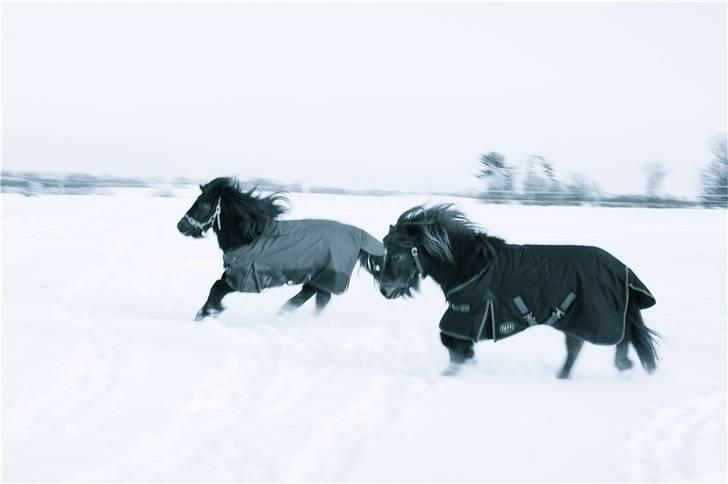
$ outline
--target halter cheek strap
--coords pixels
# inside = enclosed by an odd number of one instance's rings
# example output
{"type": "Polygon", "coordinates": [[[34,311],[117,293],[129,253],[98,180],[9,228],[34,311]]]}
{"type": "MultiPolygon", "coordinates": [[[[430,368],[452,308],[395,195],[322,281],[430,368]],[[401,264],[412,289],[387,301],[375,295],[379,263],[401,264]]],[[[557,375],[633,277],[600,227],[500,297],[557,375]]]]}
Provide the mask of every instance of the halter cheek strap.
{"type": "Polygon", "coordinates": [[[221,220],[220,216],[221,212],[221,200],[219,197],[215,212],[216,221],[217,221],[218,230],[221,230],[221,220]]]}
{"type": "Polygon", "coordinates": [[[210,228],[215,220],[216,220],[219,231],[221,228],[221,221],[220,217],[221,209],[221,199],[219,198],[214,212],[206,222],[201,223],[186,213],[183,218],[191,225],[199,229],[204,232],[210,228]]]}
{"type": "Polygon", "coordinates": [[[413,258],[418,271],[424,277],[426,277],[426,274],[421,263],[419,256],[419,252],[417,248],[418,247],[412,247],[410,251],[411,254],[413,258]]]}

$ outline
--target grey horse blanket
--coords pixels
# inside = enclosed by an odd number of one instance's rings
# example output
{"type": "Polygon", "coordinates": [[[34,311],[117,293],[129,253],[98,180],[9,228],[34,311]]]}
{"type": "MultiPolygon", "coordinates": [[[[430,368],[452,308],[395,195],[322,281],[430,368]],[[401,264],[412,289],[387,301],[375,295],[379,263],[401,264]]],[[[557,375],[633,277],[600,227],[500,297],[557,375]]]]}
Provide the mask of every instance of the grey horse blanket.
{"type": "Polygon", "coordinates": [[[474,341],[489,339],[496,341],[538,324],[546,324],[595,344],[614,345],[624,338],[627,304],[632,293],[640,309],[650,308],[656,301],[652,294],[627,266],[605,251],[596,247],[570,246],[506,245],[497,254],[493,263],[473,278],[447,292],[449,307],[440,322],[440,331],[451,336],[474,341]]]}
{"type": "Polygon", "coordinates": [[[329,220],[296,220],[292,221],[277,221],[271,224],[263,234],[250,243],[224,253],[225,280],[232,289],[242,292],[260,292],[265,289],[286,284],[297,284],[306,283],[330,293],[339,294],[347,289],[352,272],[361,251],[377,256],[384,256],[383,244],[367,233],[356,227],[329,220]]]}

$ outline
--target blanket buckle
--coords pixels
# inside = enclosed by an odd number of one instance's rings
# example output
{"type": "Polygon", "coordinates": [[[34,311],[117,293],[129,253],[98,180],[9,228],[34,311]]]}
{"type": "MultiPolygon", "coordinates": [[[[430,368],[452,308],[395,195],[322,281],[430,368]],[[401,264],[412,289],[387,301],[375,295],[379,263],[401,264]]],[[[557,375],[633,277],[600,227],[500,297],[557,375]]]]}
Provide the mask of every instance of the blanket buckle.
{"type": "Polygon", "coordinates": [[[543,324],[552,325],[556,323],[556,322],[564,316],[565,312],[572,304],[576,297],[573,292],[569,292],[569,293],[558,307],[554,309],[552,313],[548,319],[543,324]]]}
{"type": "Polygon", "coordinates": [[[523,300],[520,296],[516,296],[513,301],[520,313],[524,321],[530,326],[534,326],[538,323],[532,311],[530,311],[523,300]]]}

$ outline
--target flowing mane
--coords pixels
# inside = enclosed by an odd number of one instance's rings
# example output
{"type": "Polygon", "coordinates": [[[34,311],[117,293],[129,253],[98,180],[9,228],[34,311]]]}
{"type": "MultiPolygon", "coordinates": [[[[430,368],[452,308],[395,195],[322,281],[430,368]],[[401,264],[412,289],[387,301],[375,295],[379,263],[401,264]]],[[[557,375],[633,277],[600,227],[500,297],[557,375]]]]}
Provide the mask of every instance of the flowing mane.
{"type": "Polygon", "coordinates": [[[489,260],[506,241],[499,238],[489,236],[465,216],[463,212],[454,208],[454,204],[438,204],[431,207],[417,206],[405,211],[398,219],[396,224],[391,227],[388,238],[402,245],[413,245],[418,244],[435,259],[452,264],[462,257],[463,245],[468,242],[468,250],[476,249],[482,252],[489,260]]]}
{"type": "Polygon", "coordinates": [[[236,178],[224,177],[214,179],[203,187],[203,193],[220,199],[220,209],[221,227],[213,226],[213,228],[218,237],[220,248],[224,251],[249,243],[262,234],[268,226],[286,212],[287,208],[283,204],[289,202],[284,193],[278,192],[265,196],[255,193],[257,186],[245,192],[241,188],[240,183],[236,178]]]}

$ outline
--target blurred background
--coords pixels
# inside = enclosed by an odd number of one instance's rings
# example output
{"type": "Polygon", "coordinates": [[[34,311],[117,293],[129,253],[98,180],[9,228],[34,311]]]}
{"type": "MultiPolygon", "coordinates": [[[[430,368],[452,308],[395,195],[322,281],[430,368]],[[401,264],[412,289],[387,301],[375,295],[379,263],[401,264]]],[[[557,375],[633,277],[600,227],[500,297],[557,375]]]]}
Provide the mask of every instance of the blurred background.
{"type": "Polygon", "coordinates": [[[307,192],[386,194],[425,193],[466,196],[511,203],[676,206],[726,206],[726,20],[724,4],[346,4],[86,4],[12,4],[3,6],[3,111],[2,190],[26,193],[110,193],[109,186],[157,186],[156,194],[170,194],[175,186],[232,174],[262,188],[307,192]]]}

